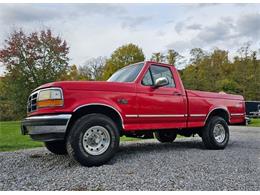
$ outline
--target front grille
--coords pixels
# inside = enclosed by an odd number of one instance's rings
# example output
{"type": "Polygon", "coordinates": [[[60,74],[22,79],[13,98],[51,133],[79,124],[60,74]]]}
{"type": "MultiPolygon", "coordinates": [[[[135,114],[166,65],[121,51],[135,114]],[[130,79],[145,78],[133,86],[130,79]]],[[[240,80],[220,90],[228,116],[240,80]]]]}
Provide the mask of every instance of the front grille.
{"type": "Polygon", "coordinates": [[[31,94],[29,97],[27,105],[27,112],[32,112],[37,110],[37,100],[38,92],[34,92],[36,93],[31,94]]]}

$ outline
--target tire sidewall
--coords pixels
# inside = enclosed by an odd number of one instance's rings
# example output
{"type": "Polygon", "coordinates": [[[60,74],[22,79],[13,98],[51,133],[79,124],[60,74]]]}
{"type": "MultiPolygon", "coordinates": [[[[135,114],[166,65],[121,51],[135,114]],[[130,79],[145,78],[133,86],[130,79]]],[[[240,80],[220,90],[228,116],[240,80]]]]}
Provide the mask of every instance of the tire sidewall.
{"type": "Polygon", "coordinates": [[[229,128],[225,120],[219,117],[213,117],[209,123],[208,132],[209,130],[209,135],[211,142],[215,145],[220,148],[226,148],[224,147],[228,144],[229,138],[229,128]],[[220,143],[216,141],[213,133],[214,127],[218,124],[220,124],[224,127],[225,131],[225,137],[224,141],[220,143]]]}
{"type": "Polygon", "coordinates": [[[84,165],[98,165],[102,164],[107,161],[114,155],[118,148],[119,144],[119,134],[115,124],[114,124],[112,120],[104,115],[100,114],[91,114],[83,117],[76,123],[75,122],[74,128],[71,129],[71,132],[70,139],[68,140],[74,152],[74,153],[73,157],[79,162],[84,165]],[[104,127],[108,132],[110,136],[110,143],[106,151],[103,153],[99,155],[92,155],[90,154],[84,149],[82,140],[85,133],[89,128],[93,126],[98,126],[96,125],[104,127]]]}

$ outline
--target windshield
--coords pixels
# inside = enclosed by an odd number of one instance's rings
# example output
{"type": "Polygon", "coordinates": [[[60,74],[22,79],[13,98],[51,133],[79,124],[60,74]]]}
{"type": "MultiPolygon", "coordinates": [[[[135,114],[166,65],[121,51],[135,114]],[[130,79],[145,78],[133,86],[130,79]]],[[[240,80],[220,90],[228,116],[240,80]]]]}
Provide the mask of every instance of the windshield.
{"type": "Polygon", "coordinates": [[[145,63],[138,63],[140,64],[135,64],[127,66],[119,70],[112,75],[107,81],[114,82],[132,82],[134,81],[141,70],[144,64],[145,63]]]}

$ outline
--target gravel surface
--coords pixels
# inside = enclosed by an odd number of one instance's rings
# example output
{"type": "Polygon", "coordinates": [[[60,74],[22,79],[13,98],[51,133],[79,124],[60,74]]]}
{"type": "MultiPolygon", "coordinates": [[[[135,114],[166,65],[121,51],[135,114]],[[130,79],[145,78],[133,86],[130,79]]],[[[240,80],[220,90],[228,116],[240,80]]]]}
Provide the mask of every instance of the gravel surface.
{"type": "Polygon", "coordinates": [[[162,144],[154,140],[121,143],[119,152],[108,164],[98,167],[87,168],[71,162],[68,156],[59,156],[52,154],[43,148],[23,150],[12,152],[0,152],[0,190],[256,190],[260,191],[260,128],[246,127],[231,127],[231,137],[228,147],[224,150],[219,151],[205,150],[199,137],[177,139],[173,144],[162,144]]]}

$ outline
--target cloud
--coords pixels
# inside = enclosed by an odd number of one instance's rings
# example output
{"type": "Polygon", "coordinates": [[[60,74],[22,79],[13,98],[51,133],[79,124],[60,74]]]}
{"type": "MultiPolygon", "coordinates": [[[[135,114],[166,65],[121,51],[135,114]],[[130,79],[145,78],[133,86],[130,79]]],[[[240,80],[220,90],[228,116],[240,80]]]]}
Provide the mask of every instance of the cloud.
{"type": "Polygon", "coordinates": [[[231,30],[232,26],[229,22],[224,21],[220,21],[215,25],[209,26],[203,29],[198,33],[197,38],[202,41],[208,43],[213,43],[217,41],[221,41],[227,39],[225,38],[229,38],[231,34],[231,30]]]}
{"type": "Polygon", "coordinates": [[[183,20],[182,22],[178,22],[175,26],[175,30],[179,35],[185,27],[185,24],[183,20]]]}
{"type": "Polygon", "coordinates": [[[94,4],[75,4],[71,5],[65,4],[63,5],[68,8],[66,9],[71,11],[69,12],[72,14],[78,13],[86,15],[97,15],[110,16],[114,15],[116,16],[120,16],[120,14],[125,14],[126,12],[125,8],[121,6],[118,4],[96,4],[92,3],[94,4]]]}
{"type": "MultiPolygon", "coordinates": [[[[177,33],[179,34],[185,29],[187,24],[192,18],[193,17],[188,17],[183,20],[177,23],[174,28],[177,33]]],[[[169,20],[168,23],[170,22],[171,23],[174,21],[171,21],[171,22],[169,20]]]]}
{"type": "Polygon", "coordinates": [[[200,24],[190,24],[192,25],[187,25],[186,28],[192,30],[201,30],[202,29],[202,25],[200,24]]]}
{"type": "Polygon", "coordinates": [[[45,21],[52,20],[56,18],[60,17],[60,12],[54,9],[47,9],[44,7],[39,7],[41,6],[35,7],[34,5],[24,4],[19,4],[14,6],[13,4],[4,4],[0,6],[0,20],[1,22],[6,24],[21,23],[25,23],[35,21],[45,21]]]}
{"type": "Polygon", "coordinates": [[[239,35],[244,36],[255,38],[260,38],[260,13],[253,13],[245,15],[244,15],[240,17],[239,18],[237,21],[236,28],[239,34],[239,35]]]}
{"type": "Polygon", "coordinates": [[[122,28],[136,29],[139,26],[152,19],[152,16],[141,16],[135,17],[129,16],[126,16],[122,17],[122,28]]]}
{"type": "Polygon", "coordinates": [[[188,22],[184,21],[180,22],[175,25],[175,29],[178,34],[181,34],[181,32],[186,32],[184,33],[189,34],[188,30],[196,30],[197,33],[191,33],[191,36],[187,39],[183,39],[175,41],[167,45],[167,48],[175,48],[176,50],[183,51],[187,48],[201,47],[203,48],[211,46],[223,46],[227,48],[233,48],[234,46],[242,44],[244,42],[251,41],[255,40],[256,44],[260,36],[260,13],[249,13],[251,14],[242,15],[237,18],[231,17],[221,17],[214,23],[207,24],[203,23],[192,23],[193,21],[188,22]]]}
{"type": "Polygon", "coordinates": [[[125,12],[123,7],[115,4],[39,4],[35,4],[37,5],[31,4],[2,4],[0,7],[0,22],[7,24],[19,24],[37,22],[43,22],[52,21],[56,19],[64,19],[76,18],[82,16],[97,15],[101,15],[106,17],[125,13],[125,12]]]}
{"type": "Polygon", "coordinates": [[[55,35],[59,35],[68,42],[70,49],[70,63],[79,65],[86,61],[87,58],[98,56],[108,56],[118,47],[126,43],[134,43],[141,46],[148,60],[154,51],[165,51],[168,49],[175,49],[185,56],[189,50],[195,47],[199,47],[206,50],[217,47],[232,51],[241,46],[243,42],[251,41],[254,49],[259,48],[260,43],[259,39],[260,35],[260,19],[259,4],[246,4],[246,6],[236,6],[239,4],[205,4],[201,5],[195,4],[0,4],[0,45],[4,46],[4,41],[12,30],[12,27],[22,28],[27,33],[45,28],[50,28],[55,35]]]}
{"type": "Polygon", "coordinates": [[[201,3],[197,4],[198,7],[202,7],[202,8],[206,7],[210,7],[222,5],[221,3],[201,3]]]}

